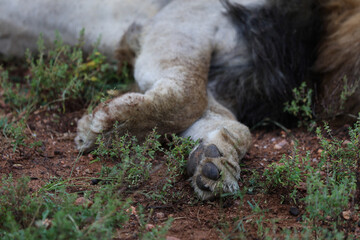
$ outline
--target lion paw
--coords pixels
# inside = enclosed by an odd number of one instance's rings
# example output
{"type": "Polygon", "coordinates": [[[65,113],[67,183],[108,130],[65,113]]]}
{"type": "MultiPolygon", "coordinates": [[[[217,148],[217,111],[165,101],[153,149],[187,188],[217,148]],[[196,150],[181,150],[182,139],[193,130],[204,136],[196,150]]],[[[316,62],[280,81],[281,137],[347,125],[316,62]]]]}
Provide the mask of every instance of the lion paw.
{"type": "Polygon", "coordinates": [[[236,157],[234,158],[232,154],[227,154],[227,156],[222,152],[219,149],[215,144],[206,145],[201,143],[191,152],[187,165],[187,173],[191,176],[192,186],[202,200],[210,199],[226,192],[236,192],[239,188],[237,181],[240,177],[240,168],[236,157]]]}
{"type": "Polygon", "coordinates": [[[90,152],[95,146],[96,139],[99,133],[97,133],[91,130],[92,119],[92,115],[84,115],[78,122],[77,131],[77,135],[75,138],[75,142],[78,150],[82,152],[90,152]]]}

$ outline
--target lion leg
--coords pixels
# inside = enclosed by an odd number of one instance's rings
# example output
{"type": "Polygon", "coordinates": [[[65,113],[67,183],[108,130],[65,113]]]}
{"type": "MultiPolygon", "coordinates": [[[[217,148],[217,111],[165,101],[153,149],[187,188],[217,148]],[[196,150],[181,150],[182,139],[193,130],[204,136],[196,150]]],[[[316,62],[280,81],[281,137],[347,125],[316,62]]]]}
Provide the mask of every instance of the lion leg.
{"type": "MultiPolygon", "coordinates": [[[[94,147],[96,138],[99,134],[116,134],[120,135],[128,131],[133,135],[141,139],[156,127],[159,134],[172,133],[179,133],[184,131],[192,124],[201,117],[207,105],[207,92],[206,87],[211,51],[197,46],[193,46],[198,51],[192,50],[190,54],[188,48],[170,47],[173,51],[154,46],[148,47],[145,44],[142,51],[136,60],[135,65],[135,78],[139,86],[143,93],[131,93],[125,94],[110,101],[99,105],[92,114],[83,117],[78,123],[78,127],[77,136],[75,140],[77,147],[80,151],[89,151],[94,147]],[[117,121],[117,129],[112,128],[117,121]],[[166,51],[166,53],[161,53],[161,51],[166,51]]],[[[176,35],[171,43],[177,45],[179,41],[176,35]]],[[[162,38],[158,36],[157,43],[161,42],[162,38]]]]}
{"type": "Polygon", "coordinates": [[[199,4],[195,2],[188,5],[175,2],[180,5],[174,8],[182,7],[184,11],[172,11],[173,8],[165,8],[170,12],[157,15],[154,20],[142,26],[139,42],[141,47],[134,63],[134,76],[141,93],[129,93],[102,104],[96,108],[92,114],[84,117],[78,123],[78,134],[75,140],[79,150],[87,151],[93,147],[96,137],[100,134],[110,134],[115,133],[120,135],[127,131],[139,138],[141,138],[156,127],[159,134],[172,133],[180,133],[184,131],[202,116],[207,106],[207,79],[214,46],[211,37],[215,28],[210,26],[200,28],[192,22],[201,22],[197,13],[202,8],[194,8],[199,4]],[[113,129],[114,122],[118,122],[117,129],[113,129]],[[191,22],[182,20],[194,18],[191,22]],[[173,22],[178,24],[168,24],[173,22]]]}
{"type": "Polygon", "coordinates": [[[179,94],[179,89],[169,87],[164,84],[160,87],[144,93],[129,93],[102,104],[97,107],[92,114],[84,116],[78,123],[78,131],[75,140],[77,147],[80,151],[89,151],[94,147],[96,139],[99,134],[103,134],[108,135],[109,140],[112,134],[122,135],[128,131],[139,139],[143,139],[152,129],[156,127],[159,134],[174,133],[182,132],[201,116],[206,106],[206,95],[183,94],[179,94]],[[117,121],[116,129],[112,128],[117,121]],[[183,111],[178,111],[179,105],[183,111]],[[192,99],[189,99],[191,95],[192,99]]]}
{"type": "Polygon", "coordinates": [[[200,144],[194,148],[189,157],[187,164],[187,170],[188,174],[191,178],[192,186],[201,199],[209,199],[222,193],[227,192],[236,192],[239,188],[237,181],[240,179],[240,170],[239,161],[245,154],[251,143],[251,135],[248,128],[236,120],[232,113],[215,101],[212,96],[209,96],[208,107],[202,118],[197,121],[188,129],[181,136],[189,136],[195,139],[200,139],[200,144]]]}

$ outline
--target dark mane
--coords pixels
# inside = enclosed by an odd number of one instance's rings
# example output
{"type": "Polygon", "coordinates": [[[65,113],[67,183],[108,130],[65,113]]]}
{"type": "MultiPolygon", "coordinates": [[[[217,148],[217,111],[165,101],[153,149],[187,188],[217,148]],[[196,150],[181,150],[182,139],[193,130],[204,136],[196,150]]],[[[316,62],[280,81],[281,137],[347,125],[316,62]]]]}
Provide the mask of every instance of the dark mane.
{"type": "MultiPolygon", "coordinates": [[[[283,112],[284,103],[292,98],[292,89],[298,86],[303,81],[308,79],[311,67],[315,59],[315,53],[321,31],[321,20],[319,16],[317,7],[313,0],[272,0],[260,7],[247,8],[242,5],[231,3],[227,0],[220,0],[227,10],[227,14],[236,28],[241,38],[245,41],[250,60],[246,65],[217,68],[210,69],[210,81],[215,81],[215,95],[219,98],[225,97],[236,99],[233,108],[239,120],[245,124],[252,125],[266,118],[281,121],[286,120],[288,116],[283,112]]],[[[242,43],[239,49],[244,47],[242,43]]]]}

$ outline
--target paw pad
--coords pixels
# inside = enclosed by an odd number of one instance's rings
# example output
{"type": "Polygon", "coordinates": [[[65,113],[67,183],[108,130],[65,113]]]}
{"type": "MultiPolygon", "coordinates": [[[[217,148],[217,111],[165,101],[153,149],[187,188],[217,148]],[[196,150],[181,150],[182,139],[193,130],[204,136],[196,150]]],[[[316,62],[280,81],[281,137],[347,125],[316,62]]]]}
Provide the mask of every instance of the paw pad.
{"type": "Polygon", "coordinates": [[[222,156],[222,155],[216,145],[212,144],[208,146],[207,146],[205,150],[205,157],[213,158],[217,158],[222,156]]]}
{"type": "Polygon", "coordinates": [[[231,154],[226,155],[214,144],[205,145],[202,141],[191,153],[187,165],[187,172],[191,178],[192,184],[195,190],[203,200],[212,198],[218,196],[219,192],[235,192],[239,187],[237,181],[240,176],[240,168],[234,160],[231,154]]]}
{"type": "Polygon", "coordinates": [[[213,162],[209,162],[205,164],[202,169],[202,174],[206,177],[210,179],[215,181],[219,179],[220,177],[220,173],[218,169],[215,164],[211,163],[213,162]]]}

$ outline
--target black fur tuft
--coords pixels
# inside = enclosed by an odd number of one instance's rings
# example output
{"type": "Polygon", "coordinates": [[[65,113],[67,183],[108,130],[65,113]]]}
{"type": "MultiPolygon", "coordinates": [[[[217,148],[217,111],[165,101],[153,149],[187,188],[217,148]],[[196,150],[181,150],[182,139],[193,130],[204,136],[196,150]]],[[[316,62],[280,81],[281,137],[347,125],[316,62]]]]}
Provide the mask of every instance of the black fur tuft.
{"type": "MultiPolygon", "coordinates": [[[[287,118],[283,111],[284,103],[292,99],[292,90],[309,77],[309,70],[315,59],[315,53],[321,29],[321,23],[314,0],[270,0],[265,5],[248,8],[242,5],[231,3],[227,0],[221,0],[226,9],[229,17],[239,33],[239,37],[245,39],[249,60],[246,65],[228,66],[210,69],[210,81],[215,81],[215,95],[225,101],[224,96],[230,99],[236,99],[233,108],[239,120],[248,125],[253,125],[266,118],[284,122],[287,118]]],[[[240,49],[244,47],[242,41],[240,49]]]]}

